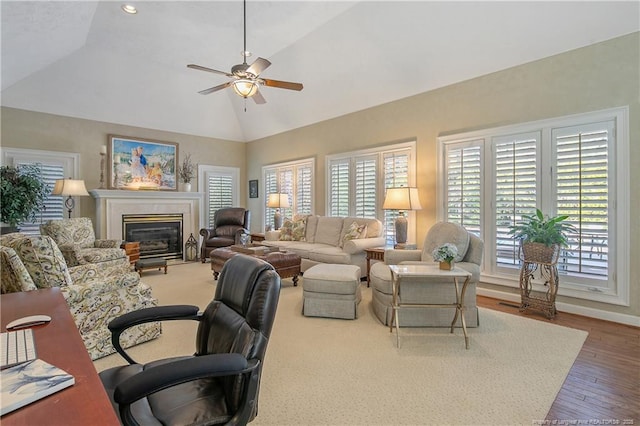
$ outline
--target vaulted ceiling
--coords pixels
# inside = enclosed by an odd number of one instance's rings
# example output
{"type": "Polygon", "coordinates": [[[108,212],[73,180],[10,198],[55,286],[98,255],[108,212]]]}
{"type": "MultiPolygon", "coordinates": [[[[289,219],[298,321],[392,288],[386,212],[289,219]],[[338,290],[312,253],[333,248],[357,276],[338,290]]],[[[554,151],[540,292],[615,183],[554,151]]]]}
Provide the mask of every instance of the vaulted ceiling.
{"type": "Polygon", "coordinates": [[[228,81],[226,76],[186,68],[190,62],[227,72],[242,61],[243,37],[243,5],[241,0],[227,1],[137,1],[137,15],[124,14],[121,1],[55,1],[47,2],[1,1],[1,102],[4,106],[121,124],[238,141],[250,141],[374,106],[640,30],[640,3],[636,1],[534,2],[384,1],[247,1],[247,49],[253,53],[248,62],[262,56],[273,63],[261,77],[304,83],[303,92],[266,87],[260,89],[267,102],[260,106],[235,94],[231,88],[203,96],[196,92],[228,81]]]}

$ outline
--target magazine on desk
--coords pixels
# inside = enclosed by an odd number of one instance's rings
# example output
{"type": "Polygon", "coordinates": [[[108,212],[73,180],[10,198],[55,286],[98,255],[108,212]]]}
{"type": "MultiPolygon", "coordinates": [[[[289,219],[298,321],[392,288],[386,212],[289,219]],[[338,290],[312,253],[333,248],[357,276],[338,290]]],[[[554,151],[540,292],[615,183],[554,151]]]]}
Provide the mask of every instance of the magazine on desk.
{"type": "Polygon", "coordinates": [[[1,389],[0,398],[0,406],[1,404],[0,416],[8,413],[33,402],[73,385],[76,382],[73,376],[58,368],[39,359],[35,359],[0,371],[0,385],[1,389]]]}

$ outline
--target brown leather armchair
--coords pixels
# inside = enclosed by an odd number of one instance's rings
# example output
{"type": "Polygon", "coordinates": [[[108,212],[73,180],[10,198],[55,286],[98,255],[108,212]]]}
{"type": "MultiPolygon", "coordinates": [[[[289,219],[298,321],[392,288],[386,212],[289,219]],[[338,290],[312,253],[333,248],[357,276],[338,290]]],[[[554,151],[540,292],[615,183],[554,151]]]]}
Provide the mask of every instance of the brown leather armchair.
{"type": "Polygon", "coordinates": [[[204,228],[200,230],[200,234],[203,238],[201,246],[201,260],[204,264],[211,251],[217,248],[229,246],[235,244],[240,244],[240,234],[249,233],[250,225],[250,211],[243,208],[233,208],[225,208],[217,210],[214,215],[214,227],[210,229],[204,228]]]}

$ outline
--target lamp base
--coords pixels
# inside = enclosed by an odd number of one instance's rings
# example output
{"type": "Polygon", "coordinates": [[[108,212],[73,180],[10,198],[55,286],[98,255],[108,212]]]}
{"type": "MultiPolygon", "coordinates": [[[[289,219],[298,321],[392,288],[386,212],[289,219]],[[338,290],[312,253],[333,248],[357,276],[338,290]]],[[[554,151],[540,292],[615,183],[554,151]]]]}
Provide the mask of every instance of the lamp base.
{"type": "Polygon", "coordinates": [[[66,208],[68,209],[68,218],[71,218],[72,212],[75,206],[75,200],[71,197],[73,196],[68,196],[64,203],[66,208]]]}
{"type": "Polygon", "coordinates": [[[406,218],[401,211],[395,220],[395,224],[396,242],[398,244],[402,244],[406,243],[407,239],[407,232],[408,222],[406,218]]]}
{"type": "Polygon", "coordinates": [[[274,215],[274,230],[278,230],[281,228],[282,224],[282,217],[279,211],[276,211],[274,215]]]}

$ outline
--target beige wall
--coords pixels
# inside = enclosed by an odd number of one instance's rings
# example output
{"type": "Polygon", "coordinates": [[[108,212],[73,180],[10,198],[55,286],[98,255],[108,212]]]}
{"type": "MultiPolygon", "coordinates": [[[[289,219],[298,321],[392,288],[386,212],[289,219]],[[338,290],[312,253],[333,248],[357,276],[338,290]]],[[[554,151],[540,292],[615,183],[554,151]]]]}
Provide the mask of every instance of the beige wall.
{"type": "MultiPolygon", "coordinates": [[[[108,134],[114,134],[178,142],[182,153],[191,152],[196,163],[239,167],[241,171],[241,198],[252,212],[253,231],[259,230],[262,222],[262,198],[248,199],[247,180],[258,179],[263,189],[261,169],[264,165],[310,157],[316,157],[316,188],[315,209],[318,214],[325,213],[325,155],[412,139],[417,140],[418,170],[417,181],[424,210],[417,213],[417,235],[419,241],[436,219],[435,199],[436,185],[436,141],[438,136],[628,105],[630,112],[630,151],[631,224],[629,229],[631,244],[629,259],[637,259],[640,253],[640,128],[640,32],[460,83],[246,144],[93,121],[69,118],[2,107],[1,146],[77,152],[81,154],[81,178],[86,180],[88,190],[99,186],[99,149],[106,143],[108,134]]],[[[640,262],[631,262],[631,307],[623,307],[561,297],[560,301],[622,314],[639,316],[640,312],[640,262]]],[[[83,215],[94,217],[95,209],[92,199],[84,198],[81,205],[83,215]]],[[[500,290],[515,292],[503,287],[493,287],[500,290]]]]}
{"type": "MultiPolygon", "coordinates": [[[[308,157],[316,157],[316,186],[315,209],[317,214],[325,214],[325,155],[366,148],[395,141],[415,138],[417,142],[418,184],[423,209],[417,213],[417,236],[423,236],[436,219],[435,195],[436,191],[436,149],[437,137],[450,134],[628,105],[630,110],[631,220],[630,232],[632,244],[628,259],[637,259],[640,254],[640,149],[640,108],[638,96],[640,92],[640,32],[630,35],[502,71],[394,102],[249,143],[247,154],[248,179],[261,179],[261,166],[268,164],[308,157]]],[[[631,266],[631,277],[637,277],[631,284],[631,307],[621,307],[560,297],[560,301],[626,314],[640,315],[640,265],[635,261],[631,266]]],[[[251,199],[248,204],[252,211],[254,229],[262,223],[261,199],[251,199]]]]}
{"type": "MultiPolygon", "coordinates": [[[[126,136],[179,143],[179,162],[186,153],[191,153],[193,162],[197,164],[236,167],[240,168],[241,188],[240,200],[244,200],[248,197],[245,180],[246,144],[242,143],[122,125],[53,115],[3,107],[1,111],[1,144],[3,148],[7,147],[80,153],[80,179],[84,179],[88,190],[100,187],[100,148],[107,143],[109,134],[126,136]]],[[[80,211],[83,216],[92,217],[95,221],[95,203],[92,197],[80,197],[80,211]]],[[[192,191],[198,191],[197,185],[194,181],[192,191]]]]}

